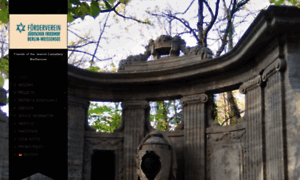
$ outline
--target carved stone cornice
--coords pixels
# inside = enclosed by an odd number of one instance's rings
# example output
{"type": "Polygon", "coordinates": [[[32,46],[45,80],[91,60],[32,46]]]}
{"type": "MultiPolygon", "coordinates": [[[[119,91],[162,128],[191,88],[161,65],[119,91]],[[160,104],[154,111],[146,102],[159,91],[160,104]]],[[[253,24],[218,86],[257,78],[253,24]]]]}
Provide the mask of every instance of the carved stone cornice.
{"type": "Polygon", "coordinates": [[[68,103],[69,105],[82,106],[85,108],[89,108],[90,103],[88,99],[81,98],[73,96],[68,96],[68,103]]]}
{"type": "Polygon", "coordinates": [[[259,74],[258,76],[242,84],[239,89],[240,93],[244,94],[248,91],[258,86],[260,86],[262,81],[261,82],[261,77],[259,74]]]}
{"type": "Polygon", "coordinates": [[[140,109],[140,108],[145,109],[149,107],[149,103],[147,101],[143,100],[130,100],[128,101],[123,101],[122,104],[122,108],[125,109],[131,108],[140,109]]]}
{"type": "Polygon", "coordinates": [[[181,100],[180,101],[183,106],[184,106],[190,103],[204,103],[208,101],[208,96],[205,94],[198,94],[196,95],[188,96],[181,98],[181,100]]]}
{"type": "Polygon", "coordinates": [[[265,81],[273,74],[279,71],[284,71],[286,66],[286,61],[283,59],[280,58],[274,62],[267,67],[264,71],[262,75],[262,80],[265,81]]]}

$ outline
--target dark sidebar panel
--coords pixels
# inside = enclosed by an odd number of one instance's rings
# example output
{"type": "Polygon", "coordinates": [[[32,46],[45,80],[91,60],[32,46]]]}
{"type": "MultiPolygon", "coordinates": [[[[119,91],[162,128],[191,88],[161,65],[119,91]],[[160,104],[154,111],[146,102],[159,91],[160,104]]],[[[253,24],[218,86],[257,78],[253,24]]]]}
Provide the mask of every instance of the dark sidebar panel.
{"type": "Polygon", "coordinates": [[[9,0],[9,23],[10,28],[9,41],[9,146],[9,180],[49,179],[60,180],[68,179],[68,108],[67,104],[68,100],[68,94],[67,74],[68,70],[67,31],[67,1],[51,1],[46,4],[42,1],[23,1],[9,0]],[[42,6],[35,6],[42,3],[42,6]]]}

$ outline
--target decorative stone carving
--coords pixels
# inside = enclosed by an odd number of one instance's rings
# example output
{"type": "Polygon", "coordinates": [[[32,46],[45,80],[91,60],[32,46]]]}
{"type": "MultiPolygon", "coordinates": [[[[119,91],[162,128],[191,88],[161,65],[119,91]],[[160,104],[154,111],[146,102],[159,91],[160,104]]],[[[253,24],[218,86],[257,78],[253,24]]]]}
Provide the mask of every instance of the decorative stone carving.
{"type": "Polygon", "coordinates": [[[147,61],[150,55],[154,55],[153,56],[155,60],[159,59],[161,55],[179,56],[180,52],[180,50],[186,55],[192,54],[195,55],[200,55],[202,60],[203,59],[211,59],[213,55],[213,53],[209,48],[198,45],[194,47],[186,47],[186,42],[179,36],[172,37],[168,35],[162,35],[155,40],[149,39],[149,43],[146,47],[145,46],[146,50],[143,54],[136,55],[132,55],[128,56],[125,60],[121,60],[119,64],[119,70],[124,70],[126,65],[130,65],[134,62],[141,61],[147,61]]]}
{"type": "Polygon", "coordinates": [[[261,85],[261,77],[260,75],[255,78],[248,81],[241,85],[239,89],[240,93],[245,94],[247,91],[252,89],[260,85],[261,85]]]}
{"type": "Polygon", "coordinates": [[[184,106],[188,104],[189,103],[200,103],[198,102],[204,103],[208,101],[208,96],[205,94],[199,94],[201,95],[196,95],[184,97],[181,100],[181,104],[184,106]]]}
{"type": "Polygon", "coordinates": [[[206,178],[211,180],[226,179],[237,179],[241,180],[244,179],[245,173],[245,166],[244,168],[245,160],[245,154],[246,150],[245,147],[246,130],[244,129],[237,130],[232,130],[228,129],[229,126],[227,126],[228,131],[223,132],[219,133],[210,133],[206,135],[207,148],[206,151],[206,158],[207,162],[206,167],[206,178]]]}
{"type": "Polygon", "coordinates": [[[156,180],[176,180],[177,167],[177,163],[176,154],[171,141],[167,135],[163,132],[160,132],[156,130],[153,130],[143,139],[138,147],[138,152],[136,157],[137,169],[137,173],[141,180],[151,180],[149,179],[156,180]]]}
{"type": "Polygon", "coordinates": [[[223,141],[224,142],[228,142],[234,140],[234,141],[236,140],[240,140],[241,138],[245,136],[246,131],[244,130],[240,130],[236,131],[232,131],[220,133],[208,134],[207,137],[212,142],[219,142],[223,141]]]}
{"type": "Polygon", "coordinates": [[[181,50],[183,51],[185,55],[193,54],[194,55],[200,55],[201,57],[201,59],[211,59],[213,55],[213,53],[209,48],[201,46],[202,45],[196,45],[198,46],[191,47],[187,47],[181,46],[181,50]]]}
{"type": "Polygon", "coordinates": [[[269,77],[274,73],[278,71],[282,71],[284,70],[286,66],[286,62],[285,60],[280,58],[280,59],[277,60],[267,67],[264,71],[262,76],[262,80],[265,81],[266,81],[268,77],[269,77]]]}

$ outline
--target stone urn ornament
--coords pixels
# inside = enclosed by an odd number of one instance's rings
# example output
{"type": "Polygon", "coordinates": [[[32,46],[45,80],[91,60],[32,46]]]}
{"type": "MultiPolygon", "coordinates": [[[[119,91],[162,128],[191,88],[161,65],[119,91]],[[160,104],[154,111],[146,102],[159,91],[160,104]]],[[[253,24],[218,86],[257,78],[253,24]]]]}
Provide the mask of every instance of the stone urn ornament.
{"type": "Polygon", "coordinates": [[[155,130],[153,130],[143,139],[138,147],[137,158],[136,156],[137,166],[137,173],[140,179],[141,180],[176,180],[177,166],[176,159],[176,155],[171,142],[167,135],[162,132],[155,130]]]}

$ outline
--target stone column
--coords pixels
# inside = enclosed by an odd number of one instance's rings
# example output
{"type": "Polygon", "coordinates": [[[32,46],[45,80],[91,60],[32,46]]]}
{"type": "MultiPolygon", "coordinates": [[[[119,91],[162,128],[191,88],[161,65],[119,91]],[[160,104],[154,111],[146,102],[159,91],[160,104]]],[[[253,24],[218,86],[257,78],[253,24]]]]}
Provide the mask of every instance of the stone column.
{"type": "Polygon", "coordinates": [[[281,180],[286,179],[285,174],[285,165],[284,140],[284,132],[283,125],[285,121],[284,116],[284,104],[283,81],[283,75],[281,71],[285,70],[286,64],[285,60],[281,59],[278,59],[267,67],[263,73],[262,78],[263,81],[266,82],[265,93],[265,125],[266,147],[266,173],[267,179],[272,180],[281,180]]]}
{"type": "Polygon", "coordinates": [[[84,99],[73,96],[68,96],[68,179],[77,180],[81,180],[83,177],[82,173],[83,169],[83,162],[84,140],[84,136],[86,123],[88,116],[87,118],[87,113],[89,106],[89,101],[88,99],[84,99]]]}
{"type": "Polygon", "coordinates": [[[281,74],[284,74],[284,80],[283,78],[284,88],[284,95],[285,99],[284,101],[285,117],[284,115],[285,124],[284,133],[286,137],[286,151],[287,159],[286,169],[288,180],[299,180],[300,174],[300,112],[300,57],[300,36],[299,31],[295,33],[289,33],[285,35],[285,40],[283,44],[283,56],[287,63],[286,70],[281,74]]]}
{"type": "Polygon", "coordinates": [[[181,98],[181,104],[183,105],[184,137],[184,178],[187,180],[205,180],[205,120],[205,104],[208,100],[208,96],[205,94],[200,94],[196,95],[188,96],[181,98]]]}
{"type": "Polygon", "coordinates": [[[239,90],[242,93],[246,95],[245,114],[244,118],[247,122],[246,133],[246,141],[245,145],[246,153],[245,173],[244,175],[247,180],[260,180],[264,179],[263,150],[263,106],[263,92],[261,86],[261,77],[260,75],[242,84],[239,90]]]}
{"type": "Polygon", "coordinates": [[[137,152],[137,149],[140,142],[144,136],[144,133],[146,124],[146,120],[147,114],[146,114],[148,106],[149,106],[147,101],[143,100],[131,100],[129,101],[123,101],[122,104],[123,109],[122,118],[124,126],[124,168],[125,180],[137,180],[137,175],[136,162],[135,160],[137,152]]]}

